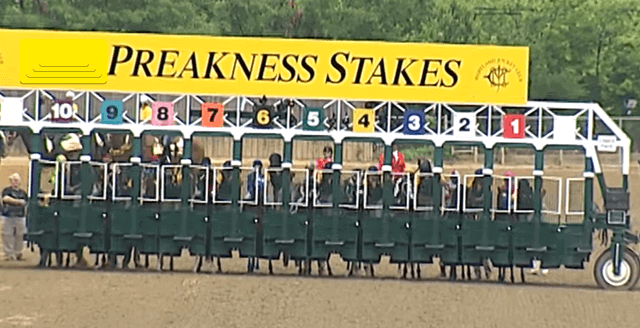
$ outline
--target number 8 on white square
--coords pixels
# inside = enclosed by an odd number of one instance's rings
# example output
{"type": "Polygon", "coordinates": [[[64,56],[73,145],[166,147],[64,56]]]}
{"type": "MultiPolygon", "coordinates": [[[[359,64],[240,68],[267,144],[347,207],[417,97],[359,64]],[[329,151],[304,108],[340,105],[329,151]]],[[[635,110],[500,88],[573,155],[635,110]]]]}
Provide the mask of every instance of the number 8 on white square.
{"type": "Polygon", "coordinates": [[[454,113],[453,118],[453,135],[457,137],[476,137],[476,117],[475,113],[454,113]]]}
{"type": "Polygon", "coordinates": [[[173,125],[174,115],[174,104],[171,102],[154,102],[152,105],[152,113],[151,122],[153,126],[166,126],[173,125]]]}

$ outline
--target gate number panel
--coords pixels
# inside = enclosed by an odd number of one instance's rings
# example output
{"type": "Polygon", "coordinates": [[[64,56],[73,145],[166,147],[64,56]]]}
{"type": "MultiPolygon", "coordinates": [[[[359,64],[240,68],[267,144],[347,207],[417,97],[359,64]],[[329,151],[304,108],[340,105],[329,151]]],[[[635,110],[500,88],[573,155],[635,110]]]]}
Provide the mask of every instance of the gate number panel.
{"type": "Polygon", "coordinates": [[[171,102],[154,102],[152,105],[152,115],[151,122],[153,126],[168,126],[173,125],[174,115],[174,104],[171,102]]]}

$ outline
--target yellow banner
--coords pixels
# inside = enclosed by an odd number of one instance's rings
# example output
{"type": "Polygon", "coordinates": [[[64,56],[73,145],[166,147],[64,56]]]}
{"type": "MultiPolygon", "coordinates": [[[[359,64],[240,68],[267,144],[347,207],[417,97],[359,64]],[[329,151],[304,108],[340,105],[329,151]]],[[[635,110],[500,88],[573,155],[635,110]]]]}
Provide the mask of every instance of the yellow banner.
{"type": "Polygon", "coordinates": [[[475,45],[463,45],[286,39],[103,33],[99,32],[64,32],[29,30],[0,30],[0,88],[39,88],[92,91],[111,91],[255,96],[393,101],[511,104],[523,104],[527,102],[529,48],[475,45]]]}

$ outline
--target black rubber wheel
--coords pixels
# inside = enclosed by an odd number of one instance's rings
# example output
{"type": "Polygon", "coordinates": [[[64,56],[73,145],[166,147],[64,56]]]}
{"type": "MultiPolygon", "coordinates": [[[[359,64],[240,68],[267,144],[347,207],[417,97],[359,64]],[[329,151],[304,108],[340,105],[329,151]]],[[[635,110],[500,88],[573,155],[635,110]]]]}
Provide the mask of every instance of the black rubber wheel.
{"type": "Polygon", "coordinates": [[[631,290],[636,284],[640,275],[640,261],[635,253],[631,250],[625,249],[621,262],[620,275],[615,275],[613,271],[613,258],[611,250],[607,248],[598,258],[594,267],[594,274],[597,284],[602,288],[612,290],[631,290]]]}

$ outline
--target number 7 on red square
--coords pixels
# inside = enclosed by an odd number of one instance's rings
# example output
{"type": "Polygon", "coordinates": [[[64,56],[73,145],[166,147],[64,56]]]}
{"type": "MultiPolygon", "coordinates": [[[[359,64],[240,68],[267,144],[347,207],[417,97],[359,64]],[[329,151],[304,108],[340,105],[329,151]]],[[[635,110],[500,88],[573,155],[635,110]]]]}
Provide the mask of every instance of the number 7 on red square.
{"type": "Polygon", "coordinates": [[[219,103],[203,103],[201,106],[201,125],[205,127],[222,127],[223,125],[224,111],[223,104],[219,103]]]}
{"type": "Polygon", "coordinates": [[[525,137],[525,116],[521,114],[507,114],[503,116],[503,137],[510,139],[520,139],[525,137]]]}

